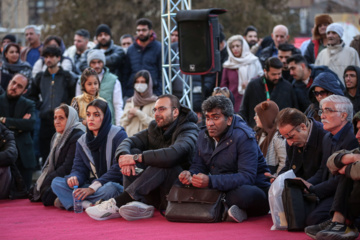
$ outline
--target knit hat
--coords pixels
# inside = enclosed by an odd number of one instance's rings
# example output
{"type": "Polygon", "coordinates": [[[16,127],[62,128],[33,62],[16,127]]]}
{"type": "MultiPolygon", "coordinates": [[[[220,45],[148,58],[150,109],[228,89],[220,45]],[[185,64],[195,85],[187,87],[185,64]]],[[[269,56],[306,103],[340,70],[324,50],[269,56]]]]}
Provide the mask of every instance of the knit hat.
{"type": "Polygon", "coordinates": [[[104,64],[104,65],[106,64],[106,60],[105,55],[103,51],[99,49],[94,49],[90,50],[87,56],[87,60],[88,66],[90,66],[90,62],[95,59],[101,60],[104,64]]]}
{"type": "Polygon", "coordinates": [[[2,42],[6,39],[10,40],[11,42],[16,43],[16,37],[14,35],[8,34],[9,35],[5,35],[2,40],[2,42]]]}
{"type": "Polygon", "coordinates": [[[327,14],[321,14],[315,17],[314,37],[317,39],[319,39],[321,38],[320,34],[318,30],[319,25],[323,24],[327,24],[329,25],[334,22],[333,21],[331,17],[327,14]]]}
{"type": "Polygon", "coordinates": [[[275,102],[270,100],[271,101],[266,101],[262,102],[257,105],[256,105],[255,109],[254,109],[260,120],[263,126],[263,129],[265,129],[265,131],[272,129],[275,123],[275,120],[279,111],[279,109],[276,103],[275,102]]]}
{"type": "Polygon", "coordinates": [[[331,31],[336,32],[340,37],[341,38],[342,38],[344,30],[342,26],[338,23],[333,23],[331,24],[327,27],[326,32],[327,33],[331,31]]]}
{"type": "Polygon", "coordinates": [[[104,32],[110,35],[111,37],[112,33],[111,35],[111,30],[109,26],[105,24],[101,24],[97,27],[95,35],[96,37],[102,32],[104,32]]]}

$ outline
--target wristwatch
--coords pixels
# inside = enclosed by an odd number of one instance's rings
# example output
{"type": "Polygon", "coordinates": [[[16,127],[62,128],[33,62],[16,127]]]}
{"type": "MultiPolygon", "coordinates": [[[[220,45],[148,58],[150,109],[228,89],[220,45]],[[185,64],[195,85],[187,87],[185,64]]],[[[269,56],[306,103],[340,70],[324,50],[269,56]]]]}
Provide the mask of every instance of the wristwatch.
{"type": "Polygon", "coordinates": [[[139,155],[138,154],[134,154],[136,155],[133,155],[133,160],[137,163],[139,159],[139,155]]]}

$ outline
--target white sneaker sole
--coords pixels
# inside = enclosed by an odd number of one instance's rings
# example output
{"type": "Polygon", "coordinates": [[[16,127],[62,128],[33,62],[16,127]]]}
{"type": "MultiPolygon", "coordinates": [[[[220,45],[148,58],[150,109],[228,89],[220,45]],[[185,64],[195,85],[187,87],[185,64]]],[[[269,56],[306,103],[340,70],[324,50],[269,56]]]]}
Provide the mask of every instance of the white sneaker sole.
{"type": "Polygon", "coordinates": [[[120,206],[119,212],[121,216],[122,217],[127,220],[130,221],[138,220],[140,219],[151,218],[153,215],[154,211],[154,207],[152,206],[145,207],[141,207],[134,205],[125,205],[121,207],[120,206]]]}
{"type": "Polygon", "coordinates": [[[95,220],[102,221],[102,220],[106,220],[115,218],[119,218],[121,217],[119,213],[120,212],[113,213],[109,213],[109,212],[102,215],[103,216],[98,217],[92,214],[91,211],[87,211],[91,208],[87,208],[85,211],[88,215],[90,217],[95,220]]]}

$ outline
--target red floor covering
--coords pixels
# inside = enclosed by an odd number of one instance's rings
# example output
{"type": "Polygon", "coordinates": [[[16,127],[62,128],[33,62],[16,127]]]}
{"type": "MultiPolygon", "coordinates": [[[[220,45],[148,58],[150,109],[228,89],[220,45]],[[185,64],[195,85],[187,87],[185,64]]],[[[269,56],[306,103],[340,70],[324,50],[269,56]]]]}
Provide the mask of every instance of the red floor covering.
{"type": "Polygon", "coordinates": [[[257,218],[251,218],[244,222],[239,224],[227,222],[211,224],[189,223],[173,223],[168,221],[156,211],[153,218],[130,222],[120,218],[103,221],[97,221],[88,217],[86,213],[77,214],[52,207],[45,207],[40,203],[31,203],[27,200],[0,200],[0,240],[4,240],[29,239],[33,240],[48,239],[73,239],[80,240],[84,239],[88,240],[99,239],[143,239],[147,240],[158,239],[173,239],[190,240],[204,239],[208,240],[229,239],[242,239],[291,240],[310,239],[305,233],[301,232],[273,231],[270,230],[272,223],[270,215],[257,218]]]}

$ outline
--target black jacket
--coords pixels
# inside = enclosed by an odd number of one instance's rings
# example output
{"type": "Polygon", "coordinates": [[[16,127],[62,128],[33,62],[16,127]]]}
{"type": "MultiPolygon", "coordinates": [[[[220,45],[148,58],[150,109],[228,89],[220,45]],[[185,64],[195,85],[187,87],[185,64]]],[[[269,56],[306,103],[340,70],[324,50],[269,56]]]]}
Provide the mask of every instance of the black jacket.
{"type": "Polygon", "coordinates": [[[157,124],[155,120],[151,122],[148,128],[138,133],[131,137],[125,139],[119,146],[116,151],[116,160],[120,155],[131,154],[131,150],[135,148],[141,151],[143,163],[148,166],[153,166],[163,168],[171,168],[180,165],[187,170],[192,160],[194,153],[199,130],[196,124],[197,120],[197,117],[195,113],[186,107],[182,106],[179,116],[165,131],[161,128],[157,127],[157,124]]]}
{"type": "Polygon", "coordinates": [[[349,98],[353,105],[354,109],[354,114],[360,111],[360,68],[357,66],[350,65],[345,69],[344,74],[345,76],[346,71],[351,70],[356,72],[357,80],[357,88],[356,93],[354,97],[349,94],[347,89],[344,90],[344,95],[349,98]]]}
{"type": "Polygon", "coordinates": [[[55,75],[54,79],[52,79],[52,75],[47,70],[43,72],[39,72],[36,76],[34,80],[31,85],[31,91],[29,95],[29,98],[35,101],[40,113],[39,112],[40,118],[53,119],[54,109],[63,103],[70,105],[71,101],[75,94],[75,85],[76,81],[69,72],[64,70],[60,67],[59,71],[55,75]],[[39,93],[41,96],[42,101],[40,103],[39,93]]]}
{"type": "Polygon", "coordinates": [[[322,147],[323,155],[320,168],[308,181],[310,183],[314,185],[309,188],[310,192],[314,193],[321,199],[333,196],[335,194],[338,182],[338,176],[333,176],[330,172],[326,165],[328,158],[335,152],[342,149],[351,150],[357,148],[359,145],[357,140],[354,134],[352,124],[348,122],[341,131],[343,131],[336,145],[332,145],[332,139],[333,137],[329,131],[324,137],[322,147]]]}
{"type": "MultiPolygon", "coordinates": [[[[265,86],[263,82],[264,75],[260,77],[251,80],[246,88],[240,108],[240,114],[252,129],[255,125],[255,121],[254,119],[255,113],[254,109],[256,105],[266,100],[266,93],[265,86]]],[[[292,85],[287,81],[281,78],[270,93],[270,99],[275,102],[278,106],[280,110],[287,107],[298,108],[297,100],[292,85]]]]}
{"type": "Polygon", "coordinates": [[[8,129],[1,123],[0,124],[0,167],[9,167],[13,164],[14,164],[18,156],[18,152],[16,147],[15,138],[13,132],[8,129]]]}
{"type": "Polygon", "coordinates": [[[280,174],[292,169],[297,177],[300,177],[306,180],[313,176],[317,171],[320,167],[323,154],[323,150],[322,146],[324,137],[328,132],[323,129],[323,124],[312,118],[308,120],[312,122],[312,131],[311,129],[309,140],[304,148],[300,148],[295,146],[290,146],[286,143],[287,156],[285,165],[279,173],[280,174]]]}

